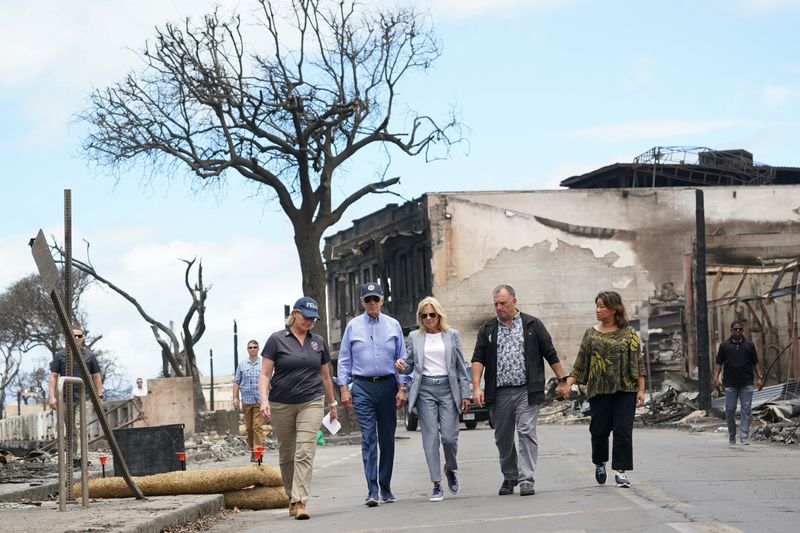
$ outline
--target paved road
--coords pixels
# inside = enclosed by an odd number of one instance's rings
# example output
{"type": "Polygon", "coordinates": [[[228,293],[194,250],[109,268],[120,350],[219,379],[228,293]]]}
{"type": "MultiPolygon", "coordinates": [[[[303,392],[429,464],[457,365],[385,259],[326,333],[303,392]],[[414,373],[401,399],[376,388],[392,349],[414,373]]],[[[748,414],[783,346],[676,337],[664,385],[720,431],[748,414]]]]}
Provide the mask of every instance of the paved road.
{"type": "Polygon", "coordinates": [[[430,487],[418,432],[410,434],[399,428],[393,489],[399,501],[370,510],[362,505],[366,490],[361,470],[360,445],[319,447],[309,508],[312,518],[309,523],[292,520],[285,510],[244,511],[213,525],[211,532],[281,532],[325,528],[326,533],[395,531],[426,532],[456,531],[484,533],[506,527],[511,531],[572,531],[737,532],[783,532],[800,530],[800,450],[760,444],[728,447],[726,433],[691,433],[673,430],[634,430],[636,470],[630,473],[632,489],[617,488],[613,483],[597,486],[588,456],[589,442],[587,426],[540,426],[540,454],[535,497],[497,496],[500,479],[492,431],[488,428],[460,432],[460,467],[461,493],[455,496],[446,492],[443,503],[428,502],[430,487]]]}

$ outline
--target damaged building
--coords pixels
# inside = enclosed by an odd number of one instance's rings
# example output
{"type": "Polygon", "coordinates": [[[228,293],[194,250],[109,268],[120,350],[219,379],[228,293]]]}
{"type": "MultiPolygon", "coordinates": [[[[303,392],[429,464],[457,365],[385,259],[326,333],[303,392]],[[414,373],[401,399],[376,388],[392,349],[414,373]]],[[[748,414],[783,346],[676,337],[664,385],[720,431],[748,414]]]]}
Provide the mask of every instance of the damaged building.
{"type": "Polygon", "coordinates": [[[563,180],[561,190],[451,192],[429,192],[402,205],[390,204],[326,239],[324,253],[327,267],[329,328],[332,349],[336,352],[346,322],[362,311],[358,299],[358,286],[366,280],[379,280],[385,289],[385,311],[399,320],[406,331],[414,328],[416,305],[427,294],[439,299],[448,313],[449,322],[461,332],[466,358],[470,357],[479,325],[493,314],[491,289],[504,282],[516,288],[520,309],[540,317],[548,327],[561,358],[570,368],[585,330],[594,323],[594,296],[603,289],[620,291],[637,326],[646,328],[648,356],[655,372],[670,371],[696,377],[697,365],[693,326],[692,271],[695,235],[695,189],[704,190],[708,298],[711,354],[726,335],[733,317],[743,318],[773,381],[798,377],[796,290],[800,252],[800,169],[757,164],[746,150],[717,151],[698,148],[654,148],[629,163],[619,163],[563,180]]]}

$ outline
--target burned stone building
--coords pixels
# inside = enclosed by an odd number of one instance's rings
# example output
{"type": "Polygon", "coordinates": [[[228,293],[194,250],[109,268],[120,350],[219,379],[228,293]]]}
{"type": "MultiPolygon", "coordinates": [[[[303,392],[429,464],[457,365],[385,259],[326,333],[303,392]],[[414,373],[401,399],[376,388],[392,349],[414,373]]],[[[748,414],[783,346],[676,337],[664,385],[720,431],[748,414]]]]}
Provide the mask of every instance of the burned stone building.
{"type": "Polygon", "coordinates": [[[705,206],[707,276],[712,352],[727,335],[729,322],[734,316],[744,318],[766,364],[772,362],[771,379],[798,377],[796,287],[800,249],[800,169],[757,165],[748,152],[655,148],[628,164],[616,164],[562,181],[562,190],[451,192],[430,192],[402,205],[392,204],[353,222],[353,226],[326,238],[325,251],[328,281],[329,332],[333,351],[337,350],[345,323],[359,312],[358,286],[366,280],[379,280],[385,289],[387,313],[397,318],[407,331],[416,327],[415,311],[418,300],[427,295],[438,297],[447,312],[450,323],[460,331],[468,360],[479,325],[493,314],[491,291],[497,285],[505,282],[516,288],[520,309],[544,319],[562,359],[570,368],[584,331],[594,323],[594,297],[600,290],[613,289],[621,293],[636,324],[646,323],[653,368],[696,374],[693,326],[692,271],[695,230],[695,190],[704,190],[705,206]]]}

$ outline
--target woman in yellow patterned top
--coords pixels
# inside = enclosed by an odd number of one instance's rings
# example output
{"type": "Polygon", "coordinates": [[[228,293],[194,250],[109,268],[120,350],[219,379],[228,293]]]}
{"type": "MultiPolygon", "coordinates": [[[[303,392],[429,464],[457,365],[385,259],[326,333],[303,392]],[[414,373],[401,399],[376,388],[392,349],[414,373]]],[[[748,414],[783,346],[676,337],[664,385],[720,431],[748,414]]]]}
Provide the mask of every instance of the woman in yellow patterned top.
{"type": "Polygon", "coordinates": [[[633,469],[633,449],[632,434],[635,408],[644,404],[644,383],[645,369],[638,335],[635,329],[629,326],[625,308],[620,295],[613,291],[603,291],[595,298],[597,324],[586,330],[572,371],[558,386],[557,395],[568,397],[575,382],[585,385],[591,409],[590,429],[592,449],[592,460],[595,466],[595,476],[598,484],[605,484],[607,477],[605,464],[609,456],[609,435],[613,433],[612,469],[616,471],[615,480],[618,486],[626,488],[631,487],[625,471],[633,469]]]}

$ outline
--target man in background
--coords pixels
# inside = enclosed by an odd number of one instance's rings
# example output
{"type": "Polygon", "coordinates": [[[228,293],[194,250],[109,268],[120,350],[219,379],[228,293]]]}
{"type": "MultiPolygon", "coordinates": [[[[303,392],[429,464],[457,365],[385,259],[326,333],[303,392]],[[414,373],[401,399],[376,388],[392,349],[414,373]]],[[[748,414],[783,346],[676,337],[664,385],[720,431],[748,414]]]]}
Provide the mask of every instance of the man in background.
{"type": "Polygon", "coordinates": [[[743,333],[744,329],[743,322],[737,320],[731,323],[731,337],[720,344],[715,362],[714,377],[714,385],[720,391],[724,388],[726,403],[725,409],[730,445],[736,445],[736,415],[737,402],[741,404],[740,414],[740,444],[745,445],[749,444],[749,428],[751,417],[751,406],[754,389],[754,381],[758,391],[764,387],[764,381],[755,346],[749,339],[745,338],[743,333]],[[721,372],[723,377],[720,382],[721,372]]]}
{"type": "Polygon", "coordinates": [[[240,405],[240,393],[248,446],[251,452],[251,462],[257,461],[256,454],[253,448],[263,445],[263,418],[260,411],[259,382],[259,377],[261,373],[261,359],[259,355],[259,343],[255,340],[250,340],[247,344],[248,359],[240,363],[236,370],[233,386],[233,407],[238,410],[240,405]]]}
{"type": "MultiPolygon", "coordinates": [[[[97,395],[102,405],[103,399],[103,387],[100,367],[93,352],[84,346],[84,332],[81,327],[76,326],[70,329],[81,354],[73,354],[73,368],[69,375],[80,378],[81,374],[77,357],[83,357],[89,372],[97,395]]],[[[57,383],[60,376],[67,375],[65,351],[61,350],[55,354],[50,366],[51,374],[49,385],[49,405],[52,410],[57,410],[57,383]]],[[[80,396],[79,386],[73,385],[73,411],[72,416],[75,423],[75,427],[70,444],[73,456],[78,461],[76,456],[78,439],[78,427],[76,413],[80,396]]],[[[88,397],[88,388],[92,386],[92,383],[85,383],[86,396],[88,397]]],[[[81,425],[87,422],[81,420],[81,425]]]]}

